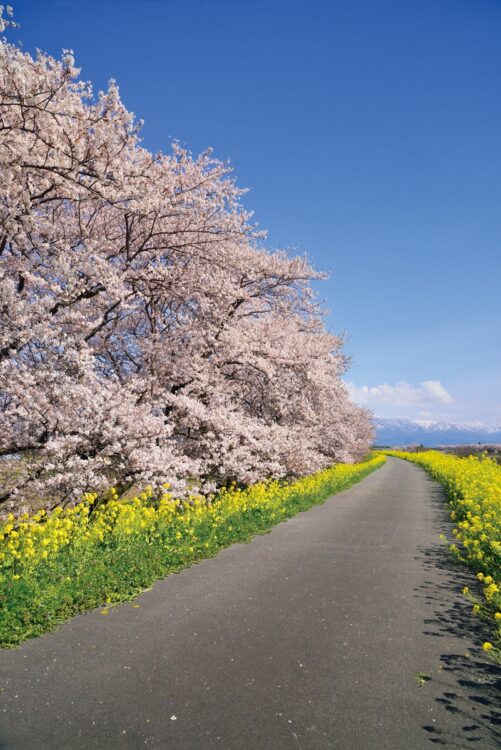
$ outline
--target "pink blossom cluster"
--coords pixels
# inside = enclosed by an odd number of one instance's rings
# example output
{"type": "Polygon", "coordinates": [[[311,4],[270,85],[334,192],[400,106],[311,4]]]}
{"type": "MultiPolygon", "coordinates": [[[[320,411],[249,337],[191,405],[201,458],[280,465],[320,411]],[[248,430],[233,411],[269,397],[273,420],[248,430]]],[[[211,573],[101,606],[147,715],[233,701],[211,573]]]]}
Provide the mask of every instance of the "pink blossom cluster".
{"type": "MultiPolygon", "coordinates": [[[[240,201],[242,191],[236,187],[227,164],[214,160],[209,151],[196,158],[175,143],[170,154],[153,154],[140,144],[140,124],[121,102],[115,81],[95,97],[89,84],[79,79],[71,50],[57,60],[40,52],[35,59],[4,39],[0,48],[0,456],[25,456],[27,469],[13,493],[36,492],[42,497],[77,498],[86,490],[98,490],[112,482],[123,488],[170,481],[177,489],[196,476],[203,490],[234,480],[245,484],[268,477],[306,474],[336,462],[357,460],[367,451],[372,435],[369,413],[351,403],[341,378],[347,366],[340,339],[327,331],[310,282],[320,277],[304,258],[267,250],[240,201]]],[[[13,502],[12,491],[0,491],[1,501],[13,502]]]]}

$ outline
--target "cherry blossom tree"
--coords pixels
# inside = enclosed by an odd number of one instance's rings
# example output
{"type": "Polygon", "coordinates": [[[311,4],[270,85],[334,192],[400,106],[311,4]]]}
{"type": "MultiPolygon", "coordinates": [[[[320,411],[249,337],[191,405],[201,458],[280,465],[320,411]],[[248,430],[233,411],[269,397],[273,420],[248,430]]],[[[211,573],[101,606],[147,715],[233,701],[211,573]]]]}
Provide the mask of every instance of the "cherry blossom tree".
{"type": "MultiPolygon", "coordinates": [[[[70,502],[89,489],[100,490],[112,482],[124,489],[132,485],[171,483],[180,491],[186,478],[198,477],[206,490],[231,480],[246,483],[269,477],[308,473],[337,461],[353,461],[365,454],[372,439],[370,414],[351,403],[341,379],[347,365],[340,338],[328,333],[310,282],[320,278],[306,259],[264,249],[263,238],[240,203],[242,192],[235,184],[229,166],[214,159],[209,151],[196,158],[176,143],[169,154],[153,154],[140,144],[140,124],[121,102],[115,81],[96,96],[80,76],[70,50],[59,61],[39,51],[35,59],[4,39],[0,43],[0,333],[0,456],[24,456],[22,477],[15,488],[0,489],[0,500],[11,505],[27,491],[70,502]]],[[[0,10],[0,32],[14,22],[0,10]]]]}

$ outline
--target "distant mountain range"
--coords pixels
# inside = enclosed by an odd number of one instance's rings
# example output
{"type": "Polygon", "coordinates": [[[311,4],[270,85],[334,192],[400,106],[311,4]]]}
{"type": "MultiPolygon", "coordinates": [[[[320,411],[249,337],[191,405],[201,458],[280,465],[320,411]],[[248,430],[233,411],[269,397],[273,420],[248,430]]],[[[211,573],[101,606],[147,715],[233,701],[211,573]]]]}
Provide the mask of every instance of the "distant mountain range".
{"type": "Polygon", "coordinates": [[[486,444],[501,444],[501,428],[488,428],[480,426],[463,425],[440,422],[417,421],[405,419],[374,418],[376,430],[376,445],[401,446],[416,444],[432,447],[443,445],[486,444]]]}

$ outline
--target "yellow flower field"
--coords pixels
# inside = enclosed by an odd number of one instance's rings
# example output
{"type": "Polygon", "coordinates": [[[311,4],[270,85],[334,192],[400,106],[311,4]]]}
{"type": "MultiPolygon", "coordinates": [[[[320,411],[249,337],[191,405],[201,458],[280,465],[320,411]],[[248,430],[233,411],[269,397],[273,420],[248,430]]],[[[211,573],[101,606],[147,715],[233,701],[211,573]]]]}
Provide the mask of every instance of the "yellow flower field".
{"type": "Polygon", "coordinates": [[[48,516],[43,510],[30,517],[24,516],[16,521],[12,515],[0,529],[0,644],[8,646],[50,629],[75,612],[133,597],[159,577],[216,553],[233,542],[247,540],[254,534],[266,531],[275,524],[326,499],[330,495],[347,487],[381,466],[386,457],[379,455],[357,464],[340,464],[290,483],[272,481],[256,484],[243,489],[232,487],[222,490],[211,500],[196,495],[182,501],[174,499],[166,490],[160,497],[149,488],[131,501],[120,501],[115,490],[111,490],[105,502],[95,507],[96,495],[87,495],[78,506],[67,509],[57,509],[48,516]]]}

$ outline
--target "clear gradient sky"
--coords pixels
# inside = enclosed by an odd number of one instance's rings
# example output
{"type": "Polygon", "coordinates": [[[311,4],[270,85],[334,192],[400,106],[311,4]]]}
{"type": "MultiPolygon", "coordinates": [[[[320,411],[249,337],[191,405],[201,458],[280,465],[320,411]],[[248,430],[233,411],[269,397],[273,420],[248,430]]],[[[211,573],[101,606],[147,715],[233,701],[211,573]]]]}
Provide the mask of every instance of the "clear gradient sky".
{"type": "Polygon", "coordinates": [[[114,76],[126,106],[145,120],[144,144],[153,150],[167,150],[175,137],[196,153],[212,145],[216,156],[233,162],[239,185],[252,188],[245,201],[261,226],[269,231],[269,247],[289,247],[309,255],[315,266],[332,274],[320,287],[321,295],[330,310],[330,328],[348,333],[347,350],[354,360],[349,375],[355,397],[373,407],[378,415],[480,422],[501,426],[501,1],[492,0],[222,0],[11,0],[22,29],[16,34],[29,52],[38,47],[59,57],[62,48],[73,48],[84,78],[93,82],[96,91],[114,76]]]}

